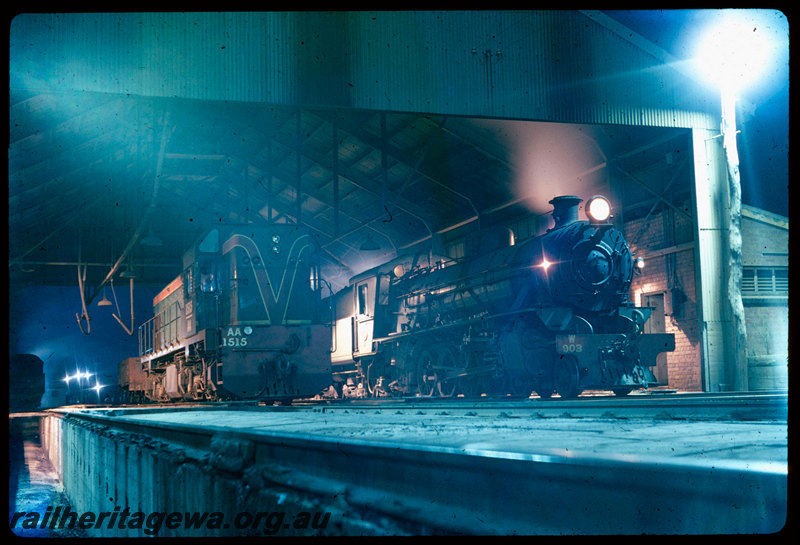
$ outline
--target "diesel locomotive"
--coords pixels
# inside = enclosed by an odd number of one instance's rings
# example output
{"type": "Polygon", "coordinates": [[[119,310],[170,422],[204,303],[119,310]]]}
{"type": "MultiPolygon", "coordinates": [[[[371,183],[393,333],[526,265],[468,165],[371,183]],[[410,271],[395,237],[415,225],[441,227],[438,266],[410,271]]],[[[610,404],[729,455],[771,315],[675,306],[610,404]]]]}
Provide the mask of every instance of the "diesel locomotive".
{"type": "Polygon", "coordinates": [[[284,400],[315,395],[331,383],[330,342],[330,320],[322,309],[322,285],[319,273],[319,248],[312,234],[298,226],[287,224],[273,224],[266,226],[227,226],[212,230],[183,255],[183,272],[155,296],[153,303],[154,316],[139,327],[139,356],[126,359],[119,363],[119,384],[127,402],[161,402],[189,400],[264,399],[284,400]]]}
{"type": "Polygon", "coordinates": [[[428,253],[401,257],[351,278],[348,286],[333,297],[335,319],[331,359],[336,389],[345,397],[408,395],[415,396],[473,396],[485,393],[528,395],[533,391],[545,399],[557,393],[562,398],[574,398],[587,389],[611,390],[618,395],[657,384],[651,370],[659,353],[674,350],[674,335],[644,333],[643,327],[653,309],[634,306],[627,297],[635,267],[633,257],[624,237],[610,222],[611,208],[607,199],[597,195],[585,203],[586,220],[579,220],[580,197],[564,196],[552,199],[554,226],[542,235],[461,261],[428,253]]]}

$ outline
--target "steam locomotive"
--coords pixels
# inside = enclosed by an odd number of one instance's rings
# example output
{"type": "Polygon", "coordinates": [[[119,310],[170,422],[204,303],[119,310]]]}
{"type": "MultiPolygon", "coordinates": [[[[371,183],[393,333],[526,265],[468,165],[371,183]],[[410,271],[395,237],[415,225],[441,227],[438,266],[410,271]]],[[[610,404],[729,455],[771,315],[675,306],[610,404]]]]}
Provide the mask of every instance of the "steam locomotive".
{"type": "Polygon", "coordinates": [[[330,346],[331,330],[322,308],[318,245],[310,233],[294,225],[275,224],[261,227],[231,226],[214,229],[189,249],[183,257],[183,272],[153,298],[154,316],[139,327],[139,355],[119,362],[119,385],[127,402],[195,400],[262,399],[282,400],[313,395],[331,384],[330,346]]]}
{"type": "Polygon", "coordinates": [[[333,297],[335,319],[331,359],[336,389],[345,397],[408,395],[417,396],[471,396],[487,393],[530,394],[533,390],[545,399],[556,393],[563,398],[574,398],[587,389],[611,390],[618,395],[657,384],[650,369],[659,353],[674,350],[673,334],[644,334],[643,327],[653,309],[636,307],[626,299],[635,268],[632,254],[622,234],[610,223],[611,207],[606,199],[597,195],[586,203],[587,220],[578,220],[580,197],[564,196],[552,199],[554,226],[544,234],[461,262],[431,253],[401,257],[353,277],[348,286],[333,297]]]}

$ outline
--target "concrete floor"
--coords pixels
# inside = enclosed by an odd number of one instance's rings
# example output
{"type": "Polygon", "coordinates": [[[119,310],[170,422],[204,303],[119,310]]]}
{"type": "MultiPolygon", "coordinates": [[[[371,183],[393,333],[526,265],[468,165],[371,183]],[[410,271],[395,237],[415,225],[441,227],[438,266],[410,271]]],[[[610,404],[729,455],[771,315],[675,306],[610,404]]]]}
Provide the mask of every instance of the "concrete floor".
{"type": "Polygon", "coordinates": [[[369,412],[303,413],[228,411],[172,411],[132,414],[120,418],[150,422],[231,428],[257,432],[318,435],[378,442],[453,447],[468,450],[487,450],[522,453],[567,453],[577,455],[623,457],[630,460],[659,458],[695,464],[719,465],[726,462],[755,468],[775,464],[788,464],[788,431],[786,422],[682,421],[644,419],[542,418],[504,413],[495,417],[440,414],[435,410],[426,410],[369,412]]]}

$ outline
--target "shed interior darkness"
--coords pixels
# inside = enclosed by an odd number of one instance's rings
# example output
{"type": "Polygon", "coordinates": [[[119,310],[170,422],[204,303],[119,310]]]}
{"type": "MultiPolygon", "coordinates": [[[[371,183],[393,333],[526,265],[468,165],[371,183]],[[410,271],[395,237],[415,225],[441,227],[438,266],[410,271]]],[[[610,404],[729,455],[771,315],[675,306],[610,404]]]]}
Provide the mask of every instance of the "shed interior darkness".
{"type": "Polygon", "coordinates": [[[77,263],[87,265],[85,286],[100,286],[107,278],[133,275],[137,284],[165,285],[180,273],[182,253],[208,230],[219,224],[301,223],[317,234],[325,255],[323,272],[336,290],[346,285],[350,277],[396,255],[416,251],[445,251],[447,245],[482,230],[512,225],[534,214],[539,229],[549,228],[550,198],[571,193],[586,199],[598,193],[611,197],[617,224],[670,208],[691,218],[691,165],[688,130],[650,127],[597,126],[420,114],[298,107],[273,104],[144,97],[88,92],[50,92],[10,89],[9,269],[11,285],[77,285],[77,263]]]}

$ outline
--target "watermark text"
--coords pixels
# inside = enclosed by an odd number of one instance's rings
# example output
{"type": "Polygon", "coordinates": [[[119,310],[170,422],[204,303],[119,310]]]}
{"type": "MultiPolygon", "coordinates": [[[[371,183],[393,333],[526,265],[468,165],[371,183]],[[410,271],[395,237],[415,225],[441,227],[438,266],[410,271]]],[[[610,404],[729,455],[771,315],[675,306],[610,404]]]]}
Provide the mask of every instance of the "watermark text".
{"type": "Polygon", "coordinates": [[[232,528],[238,530],[250,530],[272,535],[282,531],[313,530],[324,530],[330,521],[330,512],[299,512],[293,515],[283,511],[251,512],[241,512],[234,515],[232,520],[220,512],[161,511],[146,513],[116,506],[113,511],[79,513],[66,506],[48,506],[43,513],[36,511],[13,513],[9,525],[10,529],[32,530],[37,529],[57,530],[74,529],[140,530],[147,535],[156,535],[164,529],[175,530],[222,530],[232,528]]]}

